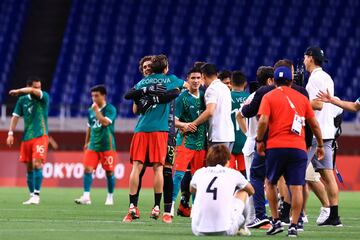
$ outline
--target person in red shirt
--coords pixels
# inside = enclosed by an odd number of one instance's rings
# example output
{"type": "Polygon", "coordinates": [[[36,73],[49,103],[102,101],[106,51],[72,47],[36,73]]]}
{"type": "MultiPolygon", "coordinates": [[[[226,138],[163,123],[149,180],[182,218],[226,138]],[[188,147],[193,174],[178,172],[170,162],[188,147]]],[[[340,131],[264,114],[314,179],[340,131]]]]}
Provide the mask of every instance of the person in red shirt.
{"type": "Polygon", "coordinates": [[[266,173],[266,190],[271,210],[272,218],[272,226],[267,232],[268,235],[273,235],[283,231],[277,209],[277,196],[276,185],[282,174],[290,188],[292,196],[292,217],[291,224],[288,231],[288,236],[297,236],[297,224],[303,204],[303,197],[302,193],[305,182],[305,175],[307,164],[307,158],[305,138],[305,119],[307,120],[318,142],[317,155],[320,160],[324,155],[323,142],[320,128],[310,104],[307,98],[290,87],[292,83],[293,76],[290,68],[282,66],[275,69],[274,76],[275,83],[277,88],[265,95],[262,100],[258,113],[259,119],[256,142],[258,155],[265,155],[266,173]],[[265,145],[263,138],[268,128],[268,138],[265,145]]]}

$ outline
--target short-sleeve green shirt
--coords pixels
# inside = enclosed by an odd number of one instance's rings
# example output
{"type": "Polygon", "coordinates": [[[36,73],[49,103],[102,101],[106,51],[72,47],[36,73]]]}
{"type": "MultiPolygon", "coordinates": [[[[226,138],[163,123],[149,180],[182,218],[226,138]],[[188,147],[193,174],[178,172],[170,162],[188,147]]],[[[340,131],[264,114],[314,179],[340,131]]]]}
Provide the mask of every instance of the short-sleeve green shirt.
{"type": "Polygon", "coordinates": [[[42,90],[42,95],[40,98],[29,94],[21,96],[17,101],[15,108],[13,112],[13,116],[24,117],[24,132],[23,136],[22,141],[26,141],[43,136],[44,135],[48,135],[48,120],[49,98],[49,94],[42,90]]]}
{"type": "Polygon", "coordinates": [[[241,92],[231,91],[232,103],[232,108],[231,117],[233,122],[235,133],[235,141],[234,146],[232,152],[233,154],[237,154],[241,153],[246,140],[246,135],[242,132],[236,119],[236,115],[239,111],[240,107],[241,104],[245,102],[249,95],[250,94],[242,90],[241,92]]]}
{"type": "Polygon", "coordinates": [[[116,150],[115,142],[115,138],[114,127],[117,114],[116,108],[108,102],[105,106],[100,109],[101,114],[110,121],[110,124],[106,126],[103,126],[96,117],[96,115],[93,109],[89,107],[88,114],[88,126],[90,129],[90,140],[89,144],[88,149],[98,152],[102,152],[112,150],[116,150]]]}
{"type": "MultiPolygon", "coordinates": [[[[134,132],[150,132],[165,131],[169,131],[168,119],[170,111],[170,104],[169,103],[165,104],[158,104],[154,105],[148,109],[145,113],[141,115],[135,128],[134,132]]],[[[184,81],[178,78],[174,75],[156,74],[152,74],[145,78],[135,85],[135,89],[140,89],[147,86],[155,84],[162,84],[166,86],[167,90],[172,90],[177,88],[181,89],[184,85],[184,81]]]]}
{"type": "MultiPolygon", "coordinates": [[[[197,119],[206,108],[204,100],[204,94],[201,90],[198,97],[193,95],[187,90],[180,94],[180,96],[176,99],[175,116],[182,122],[191,122],[197,119]]],[[[197,127],[197,131],[193,133],[189,132],[186,133],[185,136],[180,132],[178,132],[177,137],[177,146],[182,145],[185,137],[185,147],[194,150],[201,150],[205,149],[206,145],[206,122],[197,127]]]]}

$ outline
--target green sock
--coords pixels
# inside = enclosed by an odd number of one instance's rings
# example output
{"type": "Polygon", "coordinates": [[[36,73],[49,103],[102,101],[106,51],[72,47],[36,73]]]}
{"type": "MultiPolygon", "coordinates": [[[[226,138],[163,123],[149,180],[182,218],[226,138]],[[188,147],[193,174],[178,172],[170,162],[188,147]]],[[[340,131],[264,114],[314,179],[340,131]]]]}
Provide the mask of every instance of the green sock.
{"type": "Polygon", "coordinates": [[[34,173],[32,170],[31,172],[27,172],[27,185],[30,193],[33,193],[34,191],[34,173]]]}
{"type": "Polygon", "coordinates": [[[84,192],[90,192],[90,190],[92,183],[92,173],[84,173],[84,182],[83,180],[84,188],[84,192]]]}
{"type": "Polygon", "coordinates": [[[108,193],[112,193],[111,194],[114,192],[115,182],[115,178],[113,173],[111,176],[107,176],[107,185],[108,193]]]}
{"type": "Polygon", "coordinates": [[[38,169],[34,169],[34,190],[35,192],[39,193],[41,188],[43,177],[42,168],[38,169]]]}

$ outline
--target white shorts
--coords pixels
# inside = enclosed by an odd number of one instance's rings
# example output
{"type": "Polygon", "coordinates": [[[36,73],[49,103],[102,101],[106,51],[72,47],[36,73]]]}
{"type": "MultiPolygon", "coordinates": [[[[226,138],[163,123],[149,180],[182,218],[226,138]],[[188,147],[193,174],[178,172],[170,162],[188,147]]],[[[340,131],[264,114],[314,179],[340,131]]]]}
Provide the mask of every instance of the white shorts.
{"type": "Polygon", "coordinates": [[[321,176],[319,172],[315,172],[314,168],[312,163],[310,162],[308,165],[307,169],[306,170],[305,180],[308,181],[315,182],[319,182],[321,178],[321,176]]]}
{"type": "Polygon", "coordinates": [[[192,223],[192,231],[194,235],[199,236],[236,236],[239,230],[245,223],[245,218],[243,214],[240,214],[234,209],[230,217],[231,219],[230,223],[230,227],[228,230],[219,232],[201,232],[197,231],[197,226],[194,226],[192,223]]]}

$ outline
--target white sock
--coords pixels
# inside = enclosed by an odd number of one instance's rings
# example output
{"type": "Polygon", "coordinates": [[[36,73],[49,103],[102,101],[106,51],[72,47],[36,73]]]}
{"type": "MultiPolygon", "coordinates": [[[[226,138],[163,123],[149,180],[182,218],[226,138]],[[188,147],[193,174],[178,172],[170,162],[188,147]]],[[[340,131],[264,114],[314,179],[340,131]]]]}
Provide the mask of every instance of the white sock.
{"type": "Polygon", "coordinates": [[[83,197],[88,198],[89,200],[90,196],[90,192],[84,192],[83,195],[83,197]]]}
{"type": "Polygon", "coordinates": [[[113,193],[108,193],[107,196],[107,198],[113,198],[113,193]]]}

